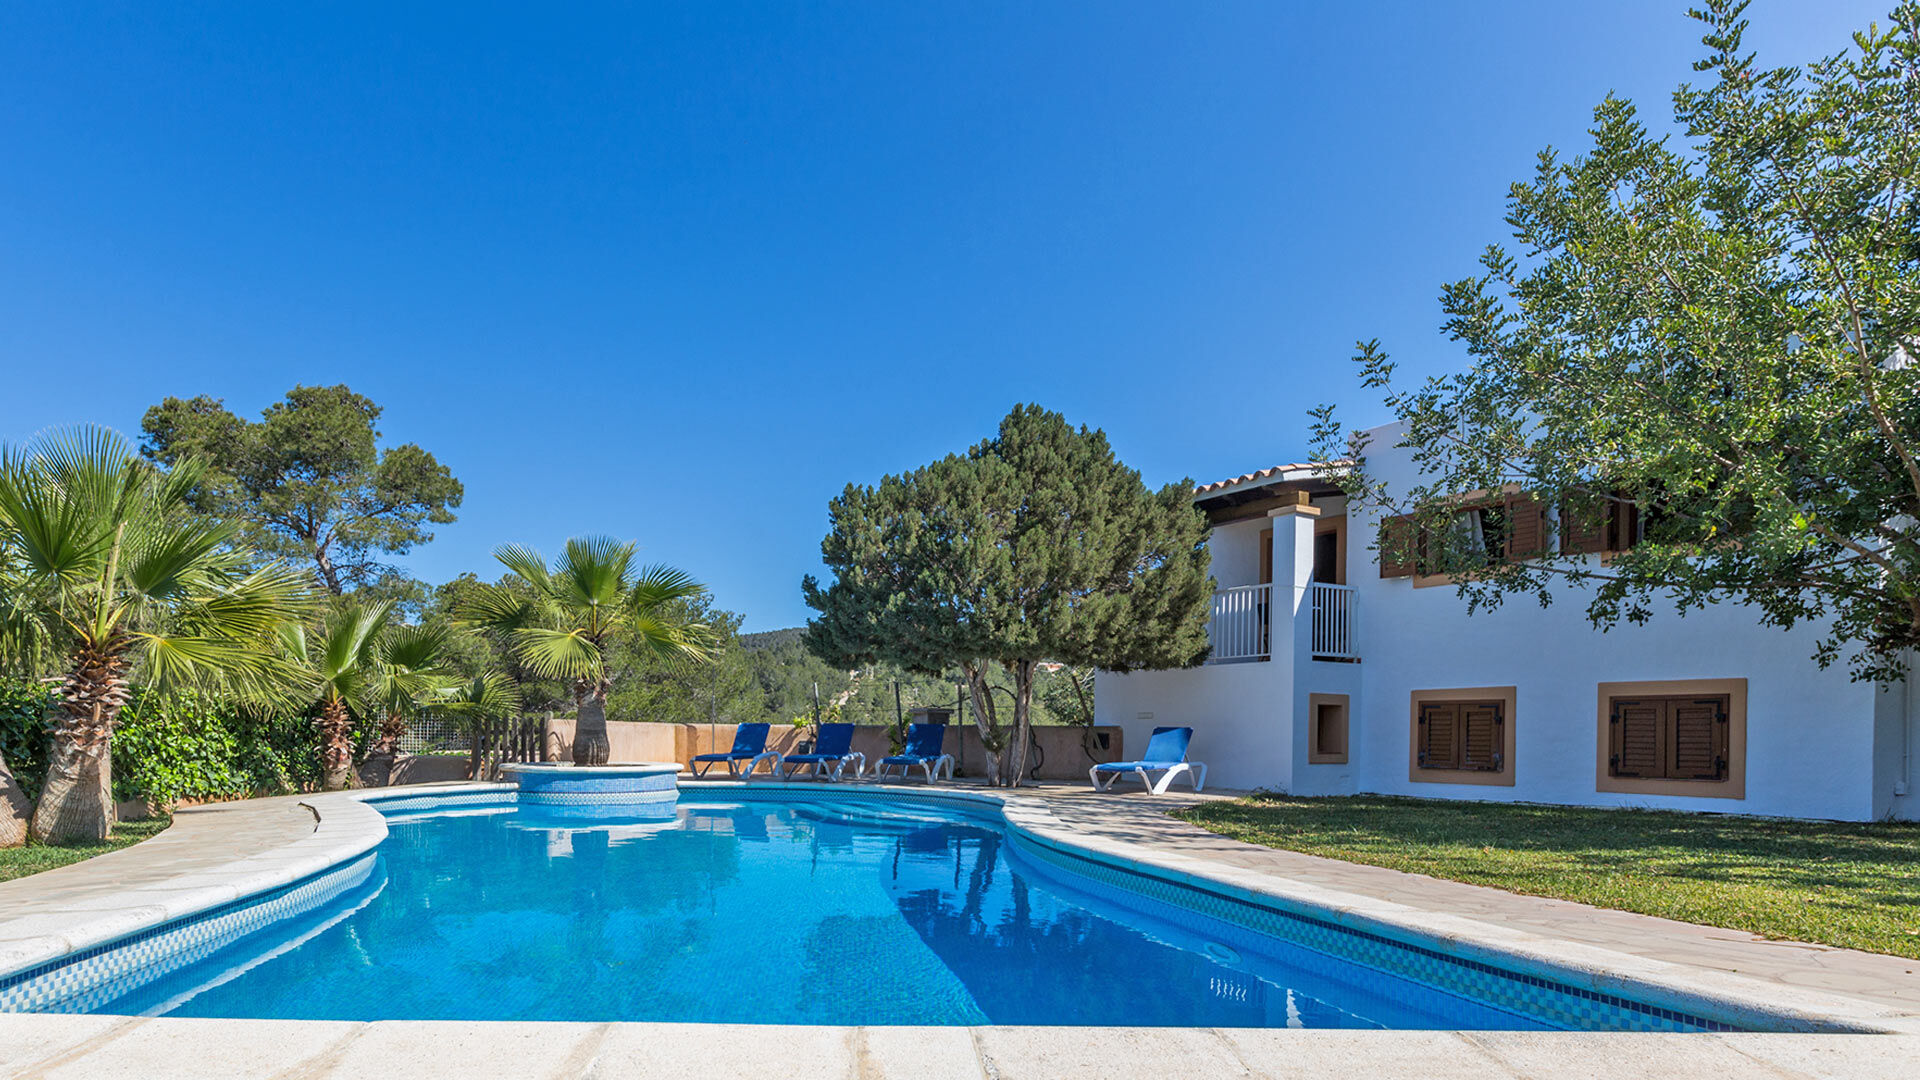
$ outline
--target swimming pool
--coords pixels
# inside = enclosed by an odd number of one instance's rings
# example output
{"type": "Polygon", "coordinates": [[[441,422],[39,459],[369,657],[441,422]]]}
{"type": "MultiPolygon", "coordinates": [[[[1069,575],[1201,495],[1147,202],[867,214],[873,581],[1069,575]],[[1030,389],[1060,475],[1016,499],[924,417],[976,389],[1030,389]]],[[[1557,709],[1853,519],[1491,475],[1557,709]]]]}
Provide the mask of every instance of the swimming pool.
{"type": "Polygon", "coordinates": [[[371,853],[299,884],[0,981],[0,1009],[246,1018],[679,1021],[869,1025],[1026,1025],[1651,1030],[1724,1029],[1732,1025],[1503,968],[1045,844],[1009,828],[992,811],[882,796],[854,797],[802,789],[686,791],[668,816],[592,816],[513,803],[509,794],[386,802],[388,837],[371,853]]]}

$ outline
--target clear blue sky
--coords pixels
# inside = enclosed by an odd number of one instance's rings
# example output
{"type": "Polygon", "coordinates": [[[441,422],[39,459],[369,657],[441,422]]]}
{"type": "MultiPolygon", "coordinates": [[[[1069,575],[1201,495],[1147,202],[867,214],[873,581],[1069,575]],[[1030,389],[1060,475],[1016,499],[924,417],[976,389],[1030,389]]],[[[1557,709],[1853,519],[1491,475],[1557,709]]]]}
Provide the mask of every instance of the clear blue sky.
{"type": "MultiPolygon", "coordinates": [[[[569,534],[610,532],[700,576],[756,630],[803,622],[798,579],[816,568],[826,500],[850,480],[871,481],[978,441],[1016,401],[1035,400],[1099,428],[1151,482],[1216,479],[1302,456],[1308,407],[1334,400],[1352,422],[1383,418],[1347,364],[1354,339],[1379,336],[1413,374],[1459,362],[1438,331],[1437,289],[1501,236],[1502,195],[1547,143],[1577,150],[1592,107],[1609,90],[1635,98],[1657,122],[1700,48],[1683,0],[1564,3],[886,3],[460,4],[400,13],[391,4],[6,4],[0,11],[0,434],[13,442],[49,426],[97,421],[135,434],[144,408],[167,395],[211,394],[250,417],[297,383],[347,383],[383,405],[386,438],[423,444],[467,484],[460,520],[406,562],[427,580],[496,570],[488,552],[507,540],[553,549],[569,534]]],[[[1757,0],[1751,42],[1769,63],[1833,53],[1892,0],[1757,0]]]]}

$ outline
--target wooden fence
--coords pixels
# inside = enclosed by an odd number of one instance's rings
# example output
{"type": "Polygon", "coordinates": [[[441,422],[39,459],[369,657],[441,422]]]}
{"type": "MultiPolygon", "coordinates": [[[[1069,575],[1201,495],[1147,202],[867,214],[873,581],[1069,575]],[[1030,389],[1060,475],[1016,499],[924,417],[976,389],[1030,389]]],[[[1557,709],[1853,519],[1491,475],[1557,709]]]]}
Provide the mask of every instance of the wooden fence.
{"type": "Polygon", "coordinates": [[[486,722],[480,730],[477,742],[478,759],[472,772],[475,779],[489,778],[497,775],[498,766],[505,763],[538,762],[545,760],[545,736],[546,716],[531,715],[486,722]]]}

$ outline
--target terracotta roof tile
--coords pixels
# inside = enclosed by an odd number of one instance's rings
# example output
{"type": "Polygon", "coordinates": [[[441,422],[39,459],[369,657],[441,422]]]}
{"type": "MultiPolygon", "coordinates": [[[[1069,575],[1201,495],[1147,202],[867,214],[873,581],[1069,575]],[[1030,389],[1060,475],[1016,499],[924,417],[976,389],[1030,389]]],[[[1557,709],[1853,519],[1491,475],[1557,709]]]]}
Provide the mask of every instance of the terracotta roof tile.
{"type": "Polygon", "coordinates": [[[1299,462],[1279,465],[1219,481],[1198,486],[1195,490],[1195,495],[1202,495],[1250,483],[1254,483],[1266,480],[1299,470],[1314,469],[1324,464],[1344,464],[1344,462],[1325,463],[1299,462]]]}

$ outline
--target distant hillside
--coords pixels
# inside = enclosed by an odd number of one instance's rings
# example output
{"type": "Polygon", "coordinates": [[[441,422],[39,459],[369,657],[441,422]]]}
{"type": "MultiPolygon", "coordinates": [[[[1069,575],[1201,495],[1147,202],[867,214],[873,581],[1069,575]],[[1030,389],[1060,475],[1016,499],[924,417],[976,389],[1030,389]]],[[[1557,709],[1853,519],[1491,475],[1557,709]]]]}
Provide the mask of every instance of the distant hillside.
{"type": "Polygon", "coordinates": [[[738,635],[737,641],[745,651],[761,651],[799,643],[805,631],[804,627],[790,628],[738,635]]]}

